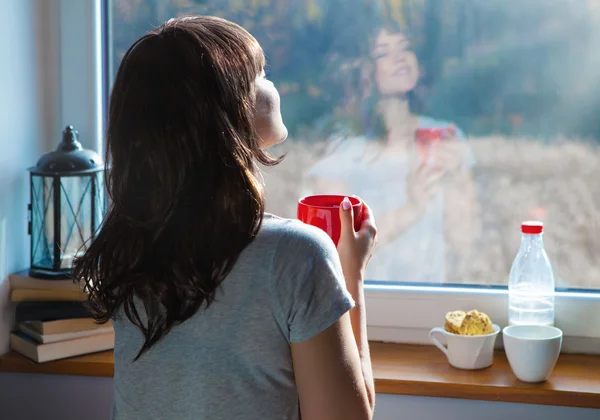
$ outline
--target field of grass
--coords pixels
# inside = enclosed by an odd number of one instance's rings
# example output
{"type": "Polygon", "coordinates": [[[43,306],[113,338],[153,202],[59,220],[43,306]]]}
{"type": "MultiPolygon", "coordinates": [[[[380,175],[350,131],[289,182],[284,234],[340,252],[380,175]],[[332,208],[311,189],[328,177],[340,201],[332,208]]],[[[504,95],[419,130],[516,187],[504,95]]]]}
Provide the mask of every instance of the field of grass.
{"type": "MultiPolygon", "coordinates": [[[[546,225],[544,239],[546,248],[554,269],[557,287],[590,288],[600,289],[600,192],[600,147],[580,141],[557,140],[546,144],[531,139],[496,137],[470,138],[469,142],[477,161],[474,172],[478,198],[482,211],[482,234],[472,253],[459,261],[449,261],[447,281],[451,283],[480,284],[506,284],[511,264],[518,249],[520,240],[520,221],[530,219],[543,220],[546,225]]],[[[268,211],[284,217],[295,217],[297,198],[303,194],[302,174],[323,155],[325,147],[322,143],[310,144],[289,140],[271,152],[276,153],[287,152],[288,156],[278,167],[264,169],[268,211]]]]}

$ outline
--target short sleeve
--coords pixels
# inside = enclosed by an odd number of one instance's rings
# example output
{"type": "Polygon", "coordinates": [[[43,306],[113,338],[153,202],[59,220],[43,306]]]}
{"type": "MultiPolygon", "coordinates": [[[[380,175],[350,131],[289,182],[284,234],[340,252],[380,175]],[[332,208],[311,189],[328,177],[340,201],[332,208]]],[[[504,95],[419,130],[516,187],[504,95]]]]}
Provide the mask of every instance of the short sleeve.
{"type": "Polygon", "coordinates": [[[354,306],[354,302],[346,287],[339,258],[333,243],[325,233],[319,229],[290,219],[286,226],[286,231],[280,240],[273,260],[273,274],[275,278],[276,295],[279,305],[279,322],[286,330],[289,342],[301,342],[307,340],[325,330],[354,306]]]}

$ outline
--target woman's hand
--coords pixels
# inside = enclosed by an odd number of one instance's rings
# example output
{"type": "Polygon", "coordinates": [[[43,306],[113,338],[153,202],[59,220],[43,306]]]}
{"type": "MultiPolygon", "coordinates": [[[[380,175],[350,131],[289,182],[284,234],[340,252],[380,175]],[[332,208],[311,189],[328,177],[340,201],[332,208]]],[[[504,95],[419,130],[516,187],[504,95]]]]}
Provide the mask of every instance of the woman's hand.
{"type": "Polygon", "coordinates": [[[441,191],[441,178],[445,172],[434,166],[421,163],[415,166],[412,166],[407,177],[407,192],[406,211],[411,214],[417,221],[425,211],[430,200],[441,191]]]}
{"type": "Polygon", "coordinates": [[[354,232],[354,216],[349,198],[345,198],[340,207],[341,231],[340,239],[337,247],[345,277],[347,281],[359,279],[363,279],[364,272],[375,247],[377,231],[374,219],[370,209],[367,204],[363,201],[363,219],[359,232],[354,232]]]}
{"type": "Polygon", "coordinates": [[[464,143],[454,136],[444,138],[439,142],[438,147],[437,154],[434,166],[442,169],[447,174],[455,173],[461,169],[463,165],[465,156],[465,147],[464,143]]]}

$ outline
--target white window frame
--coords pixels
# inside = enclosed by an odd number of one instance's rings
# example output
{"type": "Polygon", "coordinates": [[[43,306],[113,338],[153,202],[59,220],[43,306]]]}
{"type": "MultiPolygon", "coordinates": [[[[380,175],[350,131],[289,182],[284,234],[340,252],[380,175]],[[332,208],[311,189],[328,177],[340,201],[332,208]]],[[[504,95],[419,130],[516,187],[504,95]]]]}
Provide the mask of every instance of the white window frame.
{"type": "MultiPolygon", "coordinates": [[[[84,146],[102,152],[104,83],[102,61],[103,57],[102,14],[103,0],[58,0],[60,7],[60,46],[61,106],[63,125],[72,124],[79,130],[84,146]]],[[[368,332],[370,340],[419,344],[430,344],[428,333],[431,328],[441,326],[446,312],[459,309],[466,310],[476,308],[489,314],[493,321],[502,327],[507,325],[508,294],[506,289],[400,286],[391,284],[387,286],[367,284],[365,288],[366,303],[368,315],[368,332]]],[[[591,353],[600,354],[600,289],[597,293],[582,293],[558,292],[555,301],[555,325],[565,333],[563,348],[564,352],[591,353]]]]}
{"type": "MultiPolygon", "coordinates": [[[[428,334],[432,327],[442,326],[446,312],[460,309],[465,310],[478,309],[487,313],[495,323],[502,327],[508,325],[508,293],[506,289],[453,287],[383,286],[369,285],[365,287],[366,304],[368,319],[368,334],[370,340],[408,343],[413,344],[430,344],[428,334]]],[[[563,352],[600,354],[600,293],[585,293],[557,292],[555,299],[555,325],[564,331],[563,352]]]]}
{"type": "Polygon", "coordinates": [[[62,129],[68,125],[72,125],[79,133],[83,147],[103,153],[102,144],[104,128],[103,120],[104,92],[103,66],[102,14],[103,0],[56,0],[58,11],[59,45],[60,104],[62,129]]]}

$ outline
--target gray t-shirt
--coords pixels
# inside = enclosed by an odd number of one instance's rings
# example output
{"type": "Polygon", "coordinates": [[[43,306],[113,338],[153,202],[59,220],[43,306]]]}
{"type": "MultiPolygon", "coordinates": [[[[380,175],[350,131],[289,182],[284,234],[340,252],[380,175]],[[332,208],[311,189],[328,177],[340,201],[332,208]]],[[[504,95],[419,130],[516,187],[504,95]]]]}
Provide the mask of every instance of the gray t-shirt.
{"type": "Polygon", "coordinates": [[[132,362],[143,342],[141,333],[121,314],[113,321],[116,334],[113,420],[243,419],[251,420],[298,419],[299,407],[290,347],[290,343],[305,341],[327,328],[355,305],[346,288],[338,255],[332,241],[319,229],[294,221],[267,215],[257,238],[244,250],[230,273],[218,289],[215,302],[172,330],[164,339],[155,345],[136,362],[132,362]]]}

